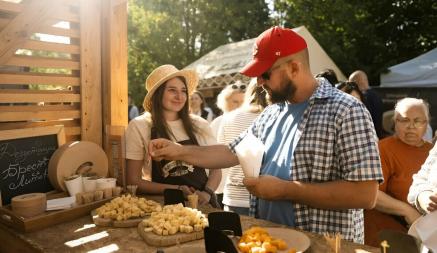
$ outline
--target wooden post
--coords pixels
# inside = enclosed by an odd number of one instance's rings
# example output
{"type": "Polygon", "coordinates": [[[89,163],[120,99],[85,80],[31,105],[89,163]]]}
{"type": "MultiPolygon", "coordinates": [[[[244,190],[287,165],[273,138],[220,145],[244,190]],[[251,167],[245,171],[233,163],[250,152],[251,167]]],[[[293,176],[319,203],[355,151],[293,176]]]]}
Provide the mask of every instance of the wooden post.
{"type": "Polygon", "coordinates": [[[128,120],[128,115],[127,111],[128,105],[127,93],[128,89],[127,76],[127,60],[128,56],[127,47],[127,0],[108,0],[103,1],[102,34],[103,39],[102,48],[103,55],[102,56],[103,80],[104,88],[103,86],[104,98],[104,117],[103,121],[104,125],[119,126],[127,126],[128,120]]]}
{"type": "Polygon", "coordinates": [[[101,63],[101,0],[80,0],[80,28],[81,74],[81,104],[82,106],[81,139],[94,142],[101,146],[102,144],[102,134],[103,130],[102,117],[102,102],[101,63]]]}
{"type": "Polygon", "coordinates": [[[127,60],[128,56],[127,47],[127,0],[105,0],[102,4],[102,71],[104,108],[103,109],[103,123],[105,127],[104,138],[104,148],[107,154],[109,163],[108,163],[110,172],[112,172],[111,176],[117,176],[119,184],[124,186],[125,182],[124,175],[124,130],[128,122],[128,102],[127,93],[128,89],[127,74],[127,60]]]}

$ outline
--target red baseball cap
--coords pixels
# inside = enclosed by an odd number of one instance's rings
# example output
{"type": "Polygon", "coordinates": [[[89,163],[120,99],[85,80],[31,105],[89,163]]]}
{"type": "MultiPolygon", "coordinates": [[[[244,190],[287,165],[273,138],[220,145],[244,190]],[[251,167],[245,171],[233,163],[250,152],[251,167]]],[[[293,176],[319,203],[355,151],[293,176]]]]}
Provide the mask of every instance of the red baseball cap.
{"type": "Polygon", "coordinates": [[[257,77],[266,71],[280,58],[294,54],[308,47],[305,40],[291,29],[275,26],[261,33],[256,40],[253,50],[253,58],[240,72],[245,75],[251,77],[257,77]]]}

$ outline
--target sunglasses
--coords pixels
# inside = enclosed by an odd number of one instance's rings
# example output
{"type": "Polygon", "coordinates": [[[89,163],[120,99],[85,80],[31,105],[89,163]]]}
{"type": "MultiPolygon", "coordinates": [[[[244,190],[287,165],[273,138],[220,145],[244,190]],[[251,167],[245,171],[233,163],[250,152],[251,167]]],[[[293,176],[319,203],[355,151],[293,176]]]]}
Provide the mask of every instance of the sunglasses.
{"type": "Polygon", "coordinates": [[[264,80],[270,80],[270,77],[272,73],[275,69],[277,69],[283,65],[281,64],[287,63],[290,61],[285,61],[287,62],[284,62],[278,65],[273,67],[260,75],[260,77],[264,80]]]}
{"type": "Polygon", "coordinates": [[[264,80],[270,80],[270,78],[271,72],[269,71],[267,71],[261,74],[261,78],[264,80]]]}
{"type": "Polygon", "coordinates": [[[232,90],[233,89],[237,89],[244,90],[246,89],[246,85],[244,84],[242,84],[238,85],[235,84],[231,85],[232,90]]]}

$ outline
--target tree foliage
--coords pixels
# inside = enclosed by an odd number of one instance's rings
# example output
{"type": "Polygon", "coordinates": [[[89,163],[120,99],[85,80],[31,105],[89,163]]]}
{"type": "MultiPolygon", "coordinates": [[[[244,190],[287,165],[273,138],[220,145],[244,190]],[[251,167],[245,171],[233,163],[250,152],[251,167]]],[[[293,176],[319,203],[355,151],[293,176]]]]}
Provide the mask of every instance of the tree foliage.
{"type": "Polygon", "coordinates": [[[288,27],[296,27],[304,24],[320,44],[346,75],[357,69],[361,69],[367,72],[372,84],[379,84],[379,75],[387,70],[387,67],[415,57],[437,46],[437,21],[436,17],[437,11],[437,2],[433,0],[392,0],[382,1],[372,0],[368,1],[350,0],[274,0],[275,10],[278,14],[275,21],[288,27]]]}
{"type": "Polygon", "coordinates": [[[129,52],[128,67],[129,90],[136,102],[140,104],[145,93],[144,82],[148,74],[156,67],[163,64],[172,64],[179,68],[182,68],[219,46],[227,43],[255,37],[270,26],[269,11],[268,7],[264,0],[242,0],[238,1],[226,0],[218,0],[212,1],[204,0],[129,0],[128,34],[129,52]]]}

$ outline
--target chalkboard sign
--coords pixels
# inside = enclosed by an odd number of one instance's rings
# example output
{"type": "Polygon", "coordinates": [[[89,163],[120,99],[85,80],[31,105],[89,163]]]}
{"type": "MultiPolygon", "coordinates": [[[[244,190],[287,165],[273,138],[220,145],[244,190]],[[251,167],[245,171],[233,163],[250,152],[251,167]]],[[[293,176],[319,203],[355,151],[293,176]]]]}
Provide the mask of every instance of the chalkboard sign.
{"type": "Polygon", "coordinates": [[[47,192],[54,189],[49,180],[48,173],[48,164],[51,157],[57,148],[65,142],[65,135],[63,126],[49,126],[45,127],[0,131],[0,186],[2,201],[2,205],[9,204],[14,196],[28,193],[39,192],[47,192]]]}

